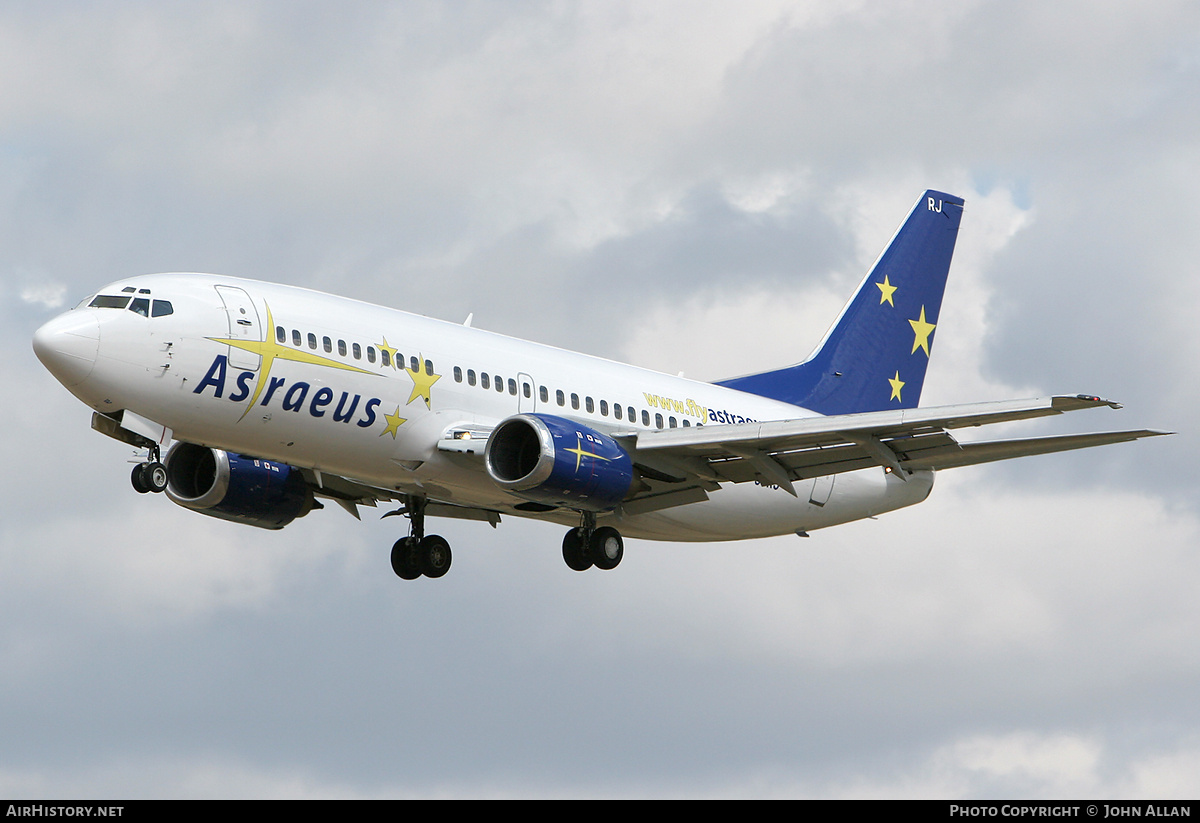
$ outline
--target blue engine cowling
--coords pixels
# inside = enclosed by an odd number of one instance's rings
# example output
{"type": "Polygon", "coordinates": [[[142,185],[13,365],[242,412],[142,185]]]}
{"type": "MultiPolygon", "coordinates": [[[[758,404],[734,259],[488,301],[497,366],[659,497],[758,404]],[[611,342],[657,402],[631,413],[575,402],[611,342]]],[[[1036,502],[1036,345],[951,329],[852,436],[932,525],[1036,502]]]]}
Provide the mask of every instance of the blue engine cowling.
{"type": "Polygon", "coordinates": [[[490,434],[485,453],[487,473],[497,485],[530,501],[578,510],[598,512],[611,510],[627,495],[632,482],[632,459],[615,440],[584,425],[556,416],[540,414],[518,414],[504,420],[490,434]]]}
{"type": "Polygon", "coordinates": [[[166,494],[174,503],[210,516],[267,529],[280,529],[315,507],[313,494],[300,472],[287,464],[253,458],[186,443],[176,443],[168,452],[165,462],[168,478],[166,494]]]}

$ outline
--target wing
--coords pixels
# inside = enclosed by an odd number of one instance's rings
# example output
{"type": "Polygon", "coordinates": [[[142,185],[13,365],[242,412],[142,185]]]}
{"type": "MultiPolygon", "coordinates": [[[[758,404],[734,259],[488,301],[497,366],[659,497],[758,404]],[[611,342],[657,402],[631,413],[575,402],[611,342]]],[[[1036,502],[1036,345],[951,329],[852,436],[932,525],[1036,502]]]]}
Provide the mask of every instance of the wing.
{"type": "MultiPolygon", "coordinates": [[[[620,504],[624,514],[635,515],[705,500],[724,483],[758,482],[781,487],[795,495],[795,481],[880,466],[902,478],[916,470],[936,470],[1134,440],[1171,432],[1136,430],[982,442],[960,443],[950,434],[950,430],[1041,417],[1095,407],[1121,408],[1119,404],[1093,396],[1078,395],[800,418],[778,421],[611,433],[631,456],[638,476],[629,496],[620,504]]],[[[332,498],[357,517],[357,505],[375,505],[378,500],[398,500],[408,505],[405,494],[338,478],[314,476],[312,484],[317,495],[332,498]]],[[[485,426],[455,426],[446,430],[437,444],[438,450],[482,457],[492,429],[485,426]]],[[[499,522],[500,512],[430,500],[425,514],[499,522]]],[[[404,515],[406,507],[391,513],[404,515]]]]}
{"type": "Polygon", "coordinates": [[[1078,395],[815,417],[791,420],[636,432],[619,439],[631,448],[636,466],[656,480],[711,489],[711,483],[756,481],[778,485],[795,495],[794,481],[881,465],[903,479],[910,471],[947,468],[1095,446],[1171,433],[1151,430],[1123,431],[990,442],[959,444],[949,430],[1052,415],[1101,406],[1120,409],[1120,405],[1094,396],[1078,395]]]}
{"type": "MultiPolygon", "coordinates": [[[[334,501],[357,519],[361,519],[358,510],[359,506],[376,507],[381,500],[386,503],[399,502],[403,505],[398,509],[385,513],[383,517],[409,514],[410,496],[400,491],[373,486],[343,477],[326,474],[306,468],[303,473],[315,496],[334,501]]],[[[431,500],[422,507],[427,516],[477,520],[488,522],[495,528],[500,521],[500,513],[492,510],[439,501],[431,500]]]]}

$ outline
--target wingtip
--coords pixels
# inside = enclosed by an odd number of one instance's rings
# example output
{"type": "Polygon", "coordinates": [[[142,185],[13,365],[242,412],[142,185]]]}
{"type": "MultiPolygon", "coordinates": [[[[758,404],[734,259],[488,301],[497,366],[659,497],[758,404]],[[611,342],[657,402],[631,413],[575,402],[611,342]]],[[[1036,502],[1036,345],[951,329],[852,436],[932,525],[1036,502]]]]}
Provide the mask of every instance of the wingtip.
{"type": "Polygon", "coordinates": [[[1094,406],[1098,406],[1105,405],[1113,409],[1120,409],[1124,407],[1121,403],[1109,400],[1095,395],[1085,394],[1076,394],[1075,398],[1094,406]]]}

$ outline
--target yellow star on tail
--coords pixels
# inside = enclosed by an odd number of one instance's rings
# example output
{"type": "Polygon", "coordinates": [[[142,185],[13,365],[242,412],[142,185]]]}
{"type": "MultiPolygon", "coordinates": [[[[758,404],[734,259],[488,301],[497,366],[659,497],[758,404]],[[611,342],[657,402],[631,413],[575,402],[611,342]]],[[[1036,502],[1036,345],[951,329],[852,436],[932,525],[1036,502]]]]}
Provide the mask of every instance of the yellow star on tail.
{"type": "Polygon", "coordinates": [[[891,285],[886,274],[883,283],[874,283],[880,289],[881,293],[880,305],[886,302],[895,307],[893,295],[897,288],[891,285]]]}
{"type": "Polygon", "coordinates": [[[418,362],[418,371],[406,367],[405,370],[413,380],[414,386],[407,403],[410,404],[419,397],[424,398],[427,408],[431,408],[431,387],[441,376],[434,373],[430,370],[427,371],[424,359],[422,355],[418,362]]]}
{"type": "Polygon", "coordinates": [[[380,438],[386,434],[391,434],[394,440],[397,438],[398,428],[407,420],[399,415],[398,405],[392,414],[384,414],[387,421],[386,429],[380,434],[380,438]]]}
{"type": "Polygon", "coordinates": [[[919,319],[915,320],[908,320],[914,331],[914,341],[911,353],[915,353],[919,347],[923,349],[928,357],[930,354],[930,348],[929,337],[936,327],[936,325],[926,321],[925,312],[925,308],[922,304],[919,319]]]}
{"type": "Polygon", "coordinates": [[[889,401],[893,399],[902,402],[901,391],[906,382],[899,380],[898,370],[895,374],[894,378],[887,379],[891,387],[891,394],[889,401]]]}

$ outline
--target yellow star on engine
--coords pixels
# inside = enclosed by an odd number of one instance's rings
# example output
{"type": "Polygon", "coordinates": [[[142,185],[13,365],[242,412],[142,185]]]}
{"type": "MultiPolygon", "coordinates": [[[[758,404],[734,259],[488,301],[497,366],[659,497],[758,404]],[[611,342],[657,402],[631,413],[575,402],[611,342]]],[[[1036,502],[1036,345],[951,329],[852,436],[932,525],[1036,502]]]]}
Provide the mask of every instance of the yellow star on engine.
{"type": "Polygon", "coordinates": [[[887,380],[891,386],[891,394],[889,401],[893,399],[902,402],[901,394],[901,390],[905,383],[899,379],[898,370],[893,378],[887,380]]]}
{"type": "Polygon", "coordinates": [[[576,473],[579,470],[583,456],[588,456],[598,460],[602,460],[608,462],[609,458],[603,457],[593,452],[587,451],[583,447],[581,438],[577,432],[577,447],[573,449],[565,449],[564,451],[575,454],[577,459],[576,466],[576,473]]]}
{"type": "Polygon", "coordinates": [[[387,434],[391,434],[394,440],[397,438],[398,428],[407,420],[399,415],[399,408],[398,405],[392,414],[385,414],[385,418],[387,422],[385,429],[380,435],[381,437],[387,434]]]}
{"type": "Polygon", "coordinates": [[[379,349],[387,354],[388,361],[392,366],[393,368],[397,368],[396,363],[396,349],[388,345],[386,338],[386,335],[382,339],[382,343],[377,343],[376,345],[379,349]]]}
{"type": "Polygon", "coordinates": [[[897,288],[891,285],[886,274],[883,283],[874,283],[880,289],[881,293],[880,305],[886,302],[895,307],[893,295],[897,288]]]}
{"type": "Polygon", "coordinates": [[[911,353],[915,353],[919,347],[923,349],[928,357],[930,354],[930,348],[929,337],[936,327],[936,325],[926,321],[925,312],[925,307],[922,305],[920,312],[919,320],[908,320],[914,331],[914,341],[911,353]]]}
{"type": "Polygon", "coordinates": [[[405,370],[413,380],[414,386],[407,403],[409,404],[419,397],[425,400],[427,408],[431,408],[431,387],[441,376],[434,373],[426,367],[425,361],[422,355],[418,361],[418,371],[406,367],[405,370]]]}

